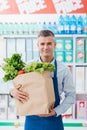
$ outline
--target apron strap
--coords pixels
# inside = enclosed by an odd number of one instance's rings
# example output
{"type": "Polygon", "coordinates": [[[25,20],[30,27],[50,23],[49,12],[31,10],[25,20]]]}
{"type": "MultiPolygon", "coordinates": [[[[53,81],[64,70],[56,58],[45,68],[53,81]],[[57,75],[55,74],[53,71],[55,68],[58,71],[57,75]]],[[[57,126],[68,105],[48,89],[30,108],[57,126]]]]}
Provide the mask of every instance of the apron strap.
{"type": "Polygon", "coordinates": [[[55,97],[55,102],[54,106],[55,108],[58,104],[59,106],[60,100],[58,88],[58,84],[57,75],[57,61],[56,60],[54,61],[55,67],[55,68],[53,80],[54,87],[55,97]]]}

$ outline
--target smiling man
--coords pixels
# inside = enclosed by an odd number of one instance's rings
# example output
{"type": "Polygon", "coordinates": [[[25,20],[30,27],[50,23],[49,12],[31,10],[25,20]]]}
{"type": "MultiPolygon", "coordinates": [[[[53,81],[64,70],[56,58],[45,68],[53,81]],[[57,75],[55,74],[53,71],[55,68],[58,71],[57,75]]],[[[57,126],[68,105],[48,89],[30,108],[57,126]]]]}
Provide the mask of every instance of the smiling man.
{"type": "Polygon", "coordinates": [[[45,36],[47,35],[46,33],[44,37],[43,34],[43,32],[41,32],[38,37],[38,45],[37,43],[40,53],[40,57],[43,62],[51,62],[53,60],[54,56],[53,53],[54,55],[54,49],[56,46],[56,44],[54,40],[54,36],[51,34],[48,35],[50,36],[45,36]]]}
{"type": "MultiPolygon", "coordinates": [[[[50,110],[49,114],[43,114],[43,113],[40,115],[31,115],[33,116],[28,115],[26,116],[25,121],[25,130],[64,130],[63,122],[62,121],[62,117],[61,115],[65,112],[66,112],[69,107],[73,104],[74,104],[75,100],[75,88],[73,84],[72,75],[69,69],[64,63],[57,61],[54,57],[54,50],[56,46],[54,33],[49,30],[42,30],[41,32],[40,30],[38,37],[38,41],[37,45],[39,49],[40,53],[40,57],[39,58],[34,60],[34,61],[41,62],[48,62],[54,64],[56,69],[55,68],[55,72],[51,75],[53,80],[55,96],[55,101],[54,108],[51,110],[50,110]],[[61,103],[61,96],[63,92],[65,95],[65,97],[61,103]]],[[[27,101],[29,95],[26,93],[20,90],[20,89],[15,88],[11,90],[11,95],[15,98],[21,101],[22,102],[27,101]]]]}

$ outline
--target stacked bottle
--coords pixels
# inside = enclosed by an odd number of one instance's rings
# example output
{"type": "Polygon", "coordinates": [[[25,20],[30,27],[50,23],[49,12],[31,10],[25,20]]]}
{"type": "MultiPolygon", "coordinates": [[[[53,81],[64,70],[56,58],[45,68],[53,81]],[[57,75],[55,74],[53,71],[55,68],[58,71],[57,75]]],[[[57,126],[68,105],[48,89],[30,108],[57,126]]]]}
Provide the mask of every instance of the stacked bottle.
{"type": "Polygon", "coordinates": [[[53,31],[54,34],[61,34],[59,35],[64,34],[87,34],[87,15],[74,15],[76,14],[71,15],[67,14],[68,15],[59,15],[57,19],[55,20],[54,18],[51,22],[50,20],[48,21],[40,21],[36,22],[20,23],[0,23],[0,34],[8,34],[8,32],[12,32],[16,34],[18,31],[19,33],[20,34],[37,34],[40,30],[44,29],[44,30],[48,29],[52,31],[53,31]]]}
{"type": "Polygon", "coordinates": [[[87,15],[83,16],[85,15],[60,15],[57,20],[58,21],[44,21],[42,24],[42,29],[48,29],[54,32],[54,34],[87,34],[87,15]]]}

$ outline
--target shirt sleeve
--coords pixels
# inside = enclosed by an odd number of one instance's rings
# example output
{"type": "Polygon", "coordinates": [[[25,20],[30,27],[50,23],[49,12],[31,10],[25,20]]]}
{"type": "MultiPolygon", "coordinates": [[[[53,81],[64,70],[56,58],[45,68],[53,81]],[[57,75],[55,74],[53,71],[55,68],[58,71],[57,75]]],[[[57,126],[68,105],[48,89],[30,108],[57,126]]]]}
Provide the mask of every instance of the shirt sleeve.
{"type": "MultiPolygon", "coordinates": [[[[60,104],[61,105],[59,105],[53,109],[56,111],[57,115],[58,116],[66,112],[69,108],[71,106],[75,103],[75,94],[76,96],[75,88],[73,82],[72,74],[71,73],[69,69],[67,68],[63,71],[62,72],[62,78],[61,76],[62,80],[62,84],[59,84],[61,83],[58,84],[62,86],[62,90],[64,93],[64,98],[60,104]]],[[[60,88],[60,86],[57,87],[60,88]]]]}

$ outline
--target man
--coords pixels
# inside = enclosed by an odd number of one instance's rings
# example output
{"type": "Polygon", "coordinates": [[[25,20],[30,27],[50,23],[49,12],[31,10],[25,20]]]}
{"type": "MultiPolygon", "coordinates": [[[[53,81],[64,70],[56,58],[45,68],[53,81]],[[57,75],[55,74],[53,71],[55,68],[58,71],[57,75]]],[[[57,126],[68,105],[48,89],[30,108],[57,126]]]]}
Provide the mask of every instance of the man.
{"type": "MultiPolygon", "coordinates": [[[[52,76],[54,85],[55,97],[55,102],[54,109],[49,112],[51,113],[44,115],[38,115],[26,116],[25,123],[25,130],[64,130],[61,114],[63,114],[75,101],[75,89],[73,85],[72,76],[70,71],[67,66],[66,66],[62,63],[54,59],[54,50],[56,46],[55,40],[55,36],[54,36],[53,32],[52,32],[48,30],[43,30],[39,32],[38,39],[37,38],[38,42],[37,45],[39,49],[40,53],[40,58],[35,61],[39,62],[50,62],[54,64],[56,69],[56,70],[52,76]],[[61,97],[60,99],[62,93],[66,94],[64,99],[61,104],[60,102],[61,100],[61,97]]],[[[29,95],[25,92],[20,91],[19,88],[22,85],[18,86],[18,89],[15,88],[11,90],[11,95],[15,98],[19,100],[23,103],[29,99],[29,95]]]]}

